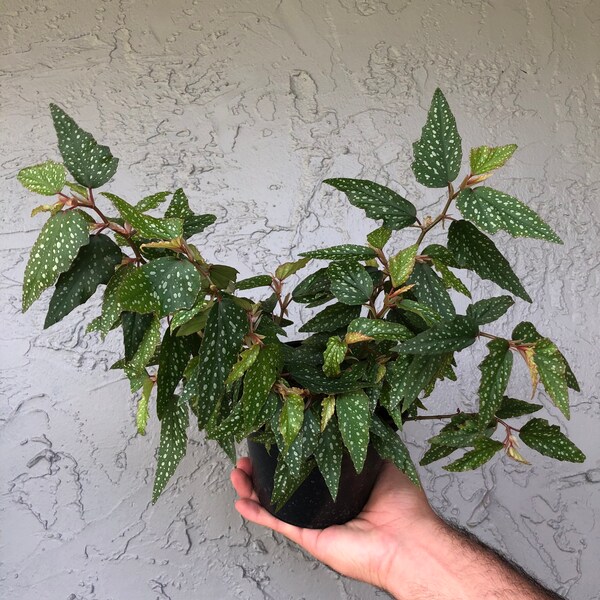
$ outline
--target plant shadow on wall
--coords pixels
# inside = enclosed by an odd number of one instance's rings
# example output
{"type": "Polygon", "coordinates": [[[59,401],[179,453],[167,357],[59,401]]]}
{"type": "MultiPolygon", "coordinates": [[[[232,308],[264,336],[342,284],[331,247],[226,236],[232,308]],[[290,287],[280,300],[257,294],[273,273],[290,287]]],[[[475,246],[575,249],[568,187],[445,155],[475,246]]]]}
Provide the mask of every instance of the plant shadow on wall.
{"type": "Polygon", "coordinates": [[[303,252],[298,261],[279,265],[273,275],[261,274],[237,282],[235,267],[207,263],[198,244],[189,241],[215,221],[215,215],[193,213],[183,190],[158,192],[133,204],[110,192],[101,192],[107,208],[99,206],[94,190],[106,184],[116,172],[118,160],[56,105],[50,107],[64,164],[51,161],[22,169],[17,178],[28,190],[57,199],[32,211],[50,215],[32,249],[24,277],[23,310],[27,310],[46,288],[55,285],[44,327],[53,326],[105,284],[101,313],[87,328],[103,337],[116,327],[122,330],[125,356],[112,367],[124,370],[134,392],[138,392],[137,430],[144,435],[151,413],[160,421],[160,445],[152,498],[155,502],[185,455],[190,410],[200,428],[235,461],[235,443],[248,437],[275,456],[268,507],[276,513],[290,500],[309,474],[321,476],[333,499],[337,497],[343,458],[360,474],[370,448],[383,459],[391,460],[418,485],[418,473],[398,432],[407,420],[440,419],[445,422],[420,461],[423,466],[462,451],[442,468],[450,472],[476,469],[500,453],[524,464],[536,454],[520,452],[518,440],[536,452],[564,461],[582,462],[585,456],[558,428],[542,417],[531,418],[519,429],[509,420],[542,410],[542,405],[504,395],[515,359],[524,361],[530,372],[534,393],[541,383],[549,399],[569,418],[568,388],[580,391],[575,377],[560,349],[528,322],[520,322],[506,339],[486,332],[484,327],[504,315],[517,297],[532,302],[510,265],[488,235],[503,230],[514,236],[561,243],[554,231],[520,200],[482,184],[515,152],[516,145],[472,148],[466,177],[456,185],[462,161],[461,139],[445,96],[436,89],[420,139],[414,145],[413,173],[422,186],[447,190],[447,200],[437,217],[420,219],[413,204],[389,188],[366,180],[338,178],[325,181],[382,226],[369,233],[366,245],[344,245],[303,252]],[[456,380],[454,353],[484,341],[488,346],[480,366],[479,412],[465,412],[458,406],[449,406],[446,415],[428,414],[425,401],[439,380],[456,380]],[[469,270],[510,293],[470,303],[464,315],[456,314],[449,288],[471,299],[471,293],[454,271],[469,270]],[[285,342],[289,306],[293,302],[312,307],[328,305],[298,329],[308,335],[300,341],[285,342]],[[287,279],[314,262],[325,264],[306,277],[289,293],[283,289],[287,279]],[[423,243],[433,227],[449,222],[446,245],[423,243]],[[384,250],[392,235],[412,241],[392,256],[384,250]],[[454,203],[464,218],[456,220],[447,213],[454,203]],[[148,215],[168,201],[163,217],[148,215]],[[248,298],[251,288],[263,299],[248,298]]]}

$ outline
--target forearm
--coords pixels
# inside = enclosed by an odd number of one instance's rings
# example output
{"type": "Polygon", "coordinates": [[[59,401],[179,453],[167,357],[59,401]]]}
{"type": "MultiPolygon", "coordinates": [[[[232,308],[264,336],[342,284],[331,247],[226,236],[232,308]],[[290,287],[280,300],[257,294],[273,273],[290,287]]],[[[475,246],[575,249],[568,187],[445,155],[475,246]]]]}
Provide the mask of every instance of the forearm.
{"type": "Polygon", "coordinates": [[[386,590],[399,600],[561,600],[561,597],[545,589],[526,574],[469,534],[455,528],[436,518],[431,524],[400,544],[397,557],[386,578],[386,590]]]}

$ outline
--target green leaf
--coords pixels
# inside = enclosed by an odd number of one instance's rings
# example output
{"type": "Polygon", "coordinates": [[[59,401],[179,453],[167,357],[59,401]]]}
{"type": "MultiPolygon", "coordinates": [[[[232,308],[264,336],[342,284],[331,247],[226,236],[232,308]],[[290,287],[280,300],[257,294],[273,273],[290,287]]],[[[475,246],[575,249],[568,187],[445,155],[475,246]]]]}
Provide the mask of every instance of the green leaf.
{"type": "Polygon", "coordinates": [[[50,104],[50,109],[58,140],[58,145],[66,167],[78,183],[87,188],[97,188],[109,181],[116,171],[119,160],[112,155],[108,147],[97,143],[93,136],[79,127],[72,118],[67,115],[61,108],[54,104],[50,104]]]}
{"type": "Polygon", "coordinates": [[[362,304],[368,300],[373,290],[373,282],[370,276],[363,266],[361,266],[358,262],[351,261],[347,262],[332,262],[328,268],[328,272],[331,282],[331,291],[339,301],[349,305],[358,305],[362,304]]]}
{"type": "Polygon", "coordinates": [[[149,210],[156,209],[162,203],[170,196],[171,196],[171,192],[166,191],[160,192],[149,195],[143,198],[135,205],[135,209],[140,212],[145,212],[149,210]]]}
{"type": "Polygon", "coordinates": [[[269,275],[259,275],[242,280],[236,283],[236,289],[241,290],[246,290],[255,288],[260,287],[270,286],[272,282],[272,277],[269,275]]]}
{"type": "Polygon", "coordinates": [[[348,450],[357,473],[362,471],[366,457],[369,440],[369,429],[371,417],[369,406],[369,399],[363,390],[358,390],[341,394],[336,399],[336,410],[341,434],[345,445],[348,450]]]}
{"type": "Polygon", "coordinates": [[[381,421],[377,416],[373,415],[371,422],[371,429],[374,434],[373,439],[373,444],[377,452],[381,458],[392,461],[396,467],[406,474],[409,478],[417,487],[421,487],[417,471],[406,447],[398,435],[388,426],[381,421]]]}
{"type": "MultiPolygon", "coordinates": [[[[543,337],[536,329],[534,325],[530,322],[522,322],[515,327],[512,334],[512,340],[519,341],[526,343],[533,343],[542,339],[543,337]]],[[[562,353],[560,354],[565,364],[565,377],[569,388],[574,390],[580,392],[580,387],[572,370],[562,353]]]]}
{"type": "Polygon", "coordinates": [[[389,259],[389,270],[394,288],[399,288],[404,284],[411,274],[415,265],[415,261],[418,250],[418,245],[415,244],[399,252],[389,259]]]}
{"type": "Polygon", "coordinates": [[[360,317],[353,320],[348,326],[348,333],[357,332],[370,337],[376,341],[391,340],[389,341],[407,340],[413,336],[412,332],[402,324],[378,319],[371,319],[360,317]]]}
{"type": "Polygon", "coordinates": [[[497,452],[503,448],[503,444],[498,441],[485,438],[476,442],[473,450],[467,452],[460,458],[446,466],[442,467],[446,470],[452,472],[459,472],[473,470],[481,466],[490,460],[497,452]]]}
{"type": "Polygon", "coordinates": [[[480,300],[467,307],[466,314],[474,320],[479,325],[483,325],[495,321],[504,315],[508,309],[514,305],[514,300],[509,296],[504,295],[502,296],[480,300]]]}
{"type": "Polygon", "coordinates": [[[503,145],[505,146],[493,147],[483,146],[471,149],[470,154],[470,161],[471,175],[478,175],[487,173],[503,166],[513,154],[517,148],[516,144],[503,145]]]}
{"type": "Polygon", "coordinates": [[[393,231],[387,227],[382,226],[367,235],[367,240],[369,244],[373,247],[378,249],[382,249],[386,245],[390,238],[393,231]]]}
{"type": "Polygon", "coordinates": [[[216,221],[216,215],[208,214],[195,215],[190,208],[188,199],[182,188],[179,188],[174,192],[172,200],[164,215],[169,219],[183,219],[183,237],[187,239],[200,232],[216,221]]]}
{"type": "Polygon", "coordinates": [[[122,314],[121,323],[123,335],[124,351],[124,361],[126,362],[132,359],[139,347],[147,331],[151,327],[154,317],[152,314],[143,314],[126,312],[122,314]]]}
{"type": "Polygon", "coordinates": [[[302,397],[296,394],[290,394],[285,397],[279,420],[279,429],[284,441],[285,447],[289,447],[295,440],[302,427],[304,416],[304,401],[302,397]]]}
{"type": "Polygon", "coordinates": [[[187,366],[191,352],[191,345],[188,338],[174,336],[168,328],[164,334],[160,349],[159,360],[159,364],[157,376],[157,416],[161,421],[168,409],[168,405],[172,402],[173,396],[187,366]]]}
{"type": "Polygon", "coordinates": [[[90,237],[89,243],[81,247],[69,269],[61,274],[56,284],[56,288],[50,302],[44,325],[45,329],[56,323],[78,306],[86,302],[94,293],[99,285],[108,283],[122,259],[122,253],[120,249],[111,239],[104,235],[98,234],[90,237]]]}
{"type": "Polygon", "coordinates": [[[508,262],[498,250],[493,242],[484,234],[479,231],[472,223],[462,220],[452,221],[449,228],[448,241],[448,247],[459,262],[461,267],[475,271],[481,278],[489,280],[527,301],[531,303],[531,299],[525,290],[508,262]]]}
{"type": "Polygon", "coordinates": [[[301,332],[331,332],[347,326],[350,321],[357,317],[360,313],[361,307],[338,303],[327,307],[304,324],[299,330],[301,332]]]}
{"type": "Polygon", "coordinates": [[[566,377],[566,363],[560,352],[554,343],[546,338],[544,338],[535,343],[533,359],[537,367],[540,379],[546,391],[554,403],[569,420],[570,413],[567,382],[566,377]]]}
{"type": "Polygon", "coordinates": [[[146,429],[149,416],[149,410],[148,408],[150,396],[155,382],[146,375],[143,385],[143,391],[138,403],[136,415],[136,422],[137,432],[141,435],[146,435],[146,429]]]}
{"type": "Polygon", "coordinates": [[[193,402],[192,407],[197,415],[200,430],[204,427],[210,418],[225,390],[225,382],[235,363],[240,351],[243,338],[248,331],[248,321],[245,311],[236,304],[228,297],[223,297],[220,302],[216,302],[210,310],[199,353],[199,360],[198,379],[200,386],[198,403],[193,402]]]}
{"type": "Polygon", "coordinates": [[[367,180],[340,178],[334,178],[323,181],[346,194],[350,203],[356,207],[365,210],[366,215],[373,219],[383,219],[383,224],[387,229],[398,230],[406,227],[416,222],[416,209],[413,204],[389,188],[367,180]]]}
{"type": "Polygon", "coordinates": [[[232,384],[241,378],[244,374],[255,362],[261,349],[260,345],[254,345],[241,352],[239,361],[234,365],[225,382],[227,386],[232,384]]]}
{"type": "Polygon", "coordinates": [[[103,192],[103,195],[110,199],[119,212],[124,221],[128,223],[142,236],[151,239],[160,239],[169,240],[183,236],[183,223],[181,219],[173,218],[157,218],[144,214],[121,198],[111,193],[103,192]]]}
{"type": "Polygon", "coordinates": [[[331,336],[328,341],[326,348],[323,354],[324,362],[323,367],[323,372],[330,377],[336,377],[341,374],[340,366],[344,360],[348,349],[348,345],[337,336],[331,336]]]}
{"type": "Polygon", "coordinates": [[[334,298],[330,291],[330,282],[327,268],[322,268],[308,276],[297,285],[292,292],[292,297],[295,302],[303,304],[322,303],[334,298]]]}
{"type": "MultiPolygon", "coordinates": [[[[177,330],[177,335],[188,335],[180,328],[189,323],[202,312],[207,310],[207,302],[202,294],[198,296],[198,297],[192,307],[188,309],[181,309],[174,314],[169,327],[172,333],[177,330]]],[[[200,327],[194,331],[197,331],[202,328],[200,327]]]]}
{"type": "Polygon", "coordinates": [[[520,439],[529,447],[546,456],[563,461],[580,463],[585,461],[586,457],[581,450],[562,433],[559,426],[555,425],[550,425],[546,419],[534,418],[524,425],[519,432],[520,439]]]}
{"type": "Polygon", "coordinates": [[[315,453],[316,462],[330,493],[331,497],[335,501],[338,493],[344,447],[337,421],[333,416],[324,430],[315,453]]]}
{"type": "Polygon", "coordinates": [[[543,408],[542,405],[531,403],[516,399],[504,396],[500,405],[495,414],[498,418],[505,419],[518,417],[536,412],[543,408]]]}
{"type": "Polygon", "coordinates": [[[396,349],[399,353],[406,354],[420,354],[431,355],[457,351],[461,350],[471,345],[475,340],[479,332],[477,325],[471,318],[463,316],[456,316],[450,320],[442,322],[434,325],[429,329],[406,341],[400,344],[396,349]]]}
{"type": "Polygon", "coordinates": [[[290,364],[288,367],[290,374],[301,386],[305,387],[314,393],[334,394],[356,390],[357,388],[361,387],[359,380],[364,374],[364,367],[360,366],[345,370],[339,378],[330,378],[325,375],[320,367],[307,364],[290,364]]]}
{"type": "Polygon", "coordinates": [[[404,299],[396,305],[397,309],[409,312],[417,315],[422,318],[427,325],[431,325],[438,322],[442,319],[439,314],[428,306],[409,299],[404,299]]]}
{"type": "Polygon", "coordinates": [[[124,310],[118,298],[118,290],[121,284],[136,268],[133,264],[127,264],[117,269],[115,273],[108,283],[104,293],[102,307],[102,314],[101,314],[98,328],[103,338],[107,335],[110,330],[115,326],[122,311],[124,310]]]}
{"type": "Polygon", "coordinates": [[[440,188],[445,187],[457,177],[460,169],[462,158],[461,138],[458,133],[455,119],[443,94],[438,87],[434,94],[425,125],[422,130],[421,138],[413,144],[414,160],[411,166],[418,182],[427,187],[434,188],[440,188]]]}
{"type": "Polygon", "coordinates": [[[168,405],[168,409],[161,422],[161,427],[159,453],[152,498],[152,503],[156,502],[186,452],[187,440],[187,435],[186,431],[189,424],[188,406],[175,401],[168,405]]]}
{"type": "Polygon", "coordinates": [[[238,271],[234,268],[227,265],[211,265],[209,271],[209,275],[213,283],[220,289],[227,289],[231,283],[235,283],[237,277],[238,271]]]}
{"type": "MultiPolygon", "coordinates": [[[[144,331],[140,341],[134,343],[135,351],[131,358],[128,358],[129,353],[126,346],[126,363],[123,367],[128,377],[139,374],[146,366],[154,354],[157,346],[160,341],[160,320],[154,314],[146,325],[146,323],[141,324],[143,329],[139,328],[138,331],[144,331]]],[[[124,338],[125,336],[125,324],[124,326],[124,338]]],[[[143,317],[144,322],[147,319],[143,317]]]]}
{"type": "Polygon", "coordinates": [[[47,196],[52,196],[58,194],[63,188],[66,182],[66,172],[64,166],[51,160],[49,160],[43,163],[21,169],[17,175],[17,179],[26,189],[39,194],[47,196]]]}
{"type": "Polygon", "coordinates": [[[175,257],[163,257],[147,263],[131,272],[126,279],[122,281],[117,291],[117,298],[125,310],[144,313],[157,312],[161,317],[182,309],[190,308],[194,305],[201,286],[200,275],[194,266],[187,260],[181,260],[175,257]]]}
{"type": "Polygon", "coordinates": [[[479,389],[480,404],[479,421],[481,427],[485,427],[490,422],[501,405],[504,393],[509,380],[513,362],[513,358],[508,341],[503,339],[494,339],[487,344],[488,354],[479,366],[481,373],[481,379],[479,389]]]}
{"type": "Polygon", "coordinates": [[[444,359],[444,355],[437,356],[425,355],[415,355],[408,365],[408,358],[404,359],[401,354],[395,363],[393,368],[389,372],[388,379],[390,386],[390,397],[391,405],[395,406],[403,400],[402,410],[407,410],[416,399],[419,393],[430,385],[435,378],[438,371],[444,359]]]}
{"type": "Polygon", "coordinates": [[[64,212],[60,212],[50,217],[43,227],[31,250],[28,262],[25,269],[23,288],[22,309],[24,313],[44,290],[53,284],[60,274],[68,270],[79,251],[81,247],[89,242],[89,226],[84,216],[78,211],[73,210],[64,212]]]}
{"type": "Polygon", "coordinates": [[[335,410],[335,395],[329,395],[322,399],[321,408],[321,412],[320,431],[323,432],[327,426],[334,414],[335,410]]]}
{"type": "Polygon", "coordinates": [[[293,262],[288,262],[281,265],[276,269],[275,273],[275,277],[281,280],[284,280],[296,273],[307,265],[311,258],[303,258],[293,262]]]}
{"type": "Polygon", "coordinates": [[[364,260],[369,260],[375,257],[376,255],[375,251],[371,248],[364,246],[349,244],[341,245],[300,253],[300,256],[315,259],[341,260],[352,259],[359,261],[364,260]]]}
{"type": "Polygon", "coordinates": [[[532,210],[516,198],[488,187],[481,186],[473,189],[469,188],[461,191],[457,199],[457,206],[464,218],[472,222],[480,229],[492,235],[500,230],[506,231],[514,237],[524,237],[535,238],[562,244],[560,239],[548,225],[532,210]]]}
{"type": "Polygon", "coordinates": [[[280,343],[265,344],[260,350],[256,358],[249,367],[244,378],[244,384],[243,393],[241,401],[243,407],[244,419],[246,427],[259,426],[256,420],[265,402],[278,375],[281,362],[280,343]]]}
{"type": "Polygon", "coordinates": [[[437,313],[444,319],[452,319],[455,315],[455,310],[454,305],[441,279],[438,277],[430,266],[423,263],[416,263],[413,271],[407,283],[415,286],[412,290],[419,303],[428,307],[437,313]]]}
{"type": "Polygon", "coordinates": [[[446,288],[455,290],[469,298],[472,298],[471,293],[461,280],[452,272],[444,262],[434,258],[432,261],[433,266],[439,273],[446,288]]]}

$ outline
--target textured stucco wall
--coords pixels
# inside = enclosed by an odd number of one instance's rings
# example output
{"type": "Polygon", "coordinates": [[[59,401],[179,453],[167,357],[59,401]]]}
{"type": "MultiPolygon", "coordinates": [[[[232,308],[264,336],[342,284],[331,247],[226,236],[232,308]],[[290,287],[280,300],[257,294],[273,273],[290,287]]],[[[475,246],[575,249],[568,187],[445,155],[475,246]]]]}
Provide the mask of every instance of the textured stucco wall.
{"type": "MultiPolygon", "coordinates": [[[[207,255],[236,264],[244,276],[256,265],[272,268],[298,251],[333,242],[360,241],[370,226],[357,220],[360,213],[318,184],[328,175],[365,176],[401,188],[426,211],[440,196],[417,188],[409,168],[412,141],[417,138],[433,88],[442,86],[454,110],[466,145],[518,142],[521,150],[495,184],[525,200],[551,222],[565,240],[564,247],[498,236],[536,303],[520,303],[492,330],[506,333],[519,316],[532,319],[562,346],[583,383],[566,430],[590,457],[584,465],[560,464],[536,455],[533,467],[497,460],[478,473],[451,475],[434,465],[422,471],[434,507],[511,556],[545,582],[574,600],[600,598],[600,479],[598,329],[600,221],[599,73],[600,3],[596,0],[386,0],[143,1],[4,0],[0,8],[1,196],[0,231],[1,392],[0,415],[0,597],[15,599],[123,600],[212,598],[271,599],[377,598],[385,594],[335,575],[280,537],[242,522],[233,509],[226,459],[197,433],[174,481],[155,507],[149,505],[157,429],[154,421],[146,438],[134,435],[134,405],[125,380],[107,367],[120,356],[116,334],[104,343],[84,334],[85,324],[98,312],[98,298],[48,331],[41,331],[48,294],[24,316],[19,311],[25,255],[44,219],[28,217],[37,201],[14,180],[18,169],[45,158],[58,158],[47,103],[58,102],[121,158],[120,172],[109,188],[133,200],[151,191],[185,186],[195,206],[216,213],[221,221],[207,233],[207,255]]],[[[481,346],[460,356],[461,383],[438,389],[433,403],[448,408],[473,403],[481,346]]],[[[416,460],[432,429],[423,423],[407,425],[405,436],[416,460]]],[[[510,391],[527,398],[527,375],[520,365],[510,391]]]]}

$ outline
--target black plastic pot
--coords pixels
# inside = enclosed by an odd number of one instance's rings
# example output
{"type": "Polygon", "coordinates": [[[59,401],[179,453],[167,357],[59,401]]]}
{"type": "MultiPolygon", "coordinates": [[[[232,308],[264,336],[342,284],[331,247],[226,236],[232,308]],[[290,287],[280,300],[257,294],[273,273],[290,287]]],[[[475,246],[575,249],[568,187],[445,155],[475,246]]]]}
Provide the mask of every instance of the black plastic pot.
{"type": "Polygon", "coordinates": [[[333,501],[321,473],[316,467],[281,509],[277,512],[270,501],[278,453],[277,447],[272,446],[269,454],[264,445],[248,440],[249,455],[253,464],[253,480],[254,488],[262,505],[272,514],[285,522],[302,527],[316,529],[324,528],[332,525],[345,523],[359,514],[367,502],[383,462],[373,448],[369,446],[364,468],[361,473],[357,474],[348,454],[345,452],[342,461],[341,475],[337,500],[333,501]]]}

